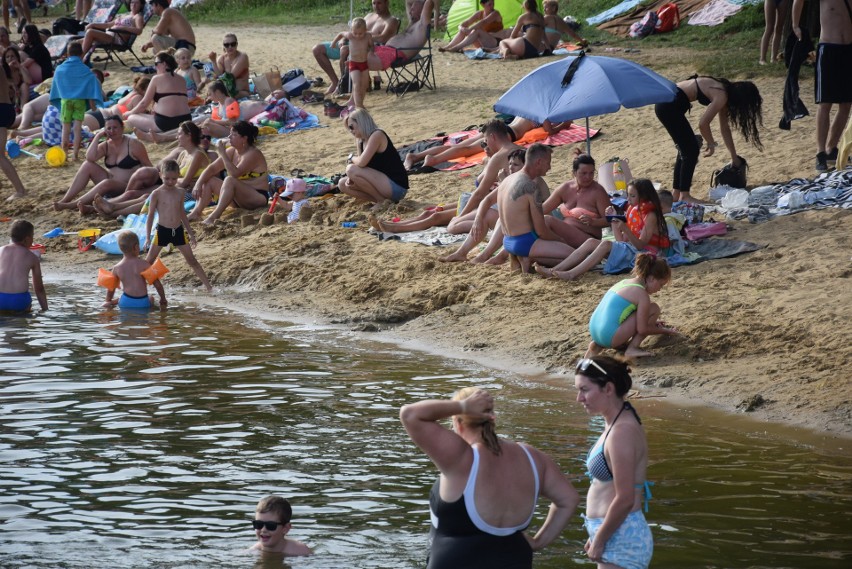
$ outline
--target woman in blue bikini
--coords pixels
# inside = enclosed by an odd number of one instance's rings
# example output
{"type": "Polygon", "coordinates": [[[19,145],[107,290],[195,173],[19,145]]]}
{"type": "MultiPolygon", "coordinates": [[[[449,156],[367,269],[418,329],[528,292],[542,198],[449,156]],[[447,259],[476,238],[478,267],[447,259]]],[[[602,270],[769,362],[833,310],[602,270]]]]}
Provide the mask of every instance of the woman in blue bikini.
{"type": "Polygon", "coordinates": [[[624,399],[633,384],[626,362],[605,356],[597,356],[577,362],[574,382],[577,392],[577,400],[589,414],[604,416],[605,431],[589,452],[586,463],[591,483],[586,500],[585,526],[589,536],[584,548],[589,559],[597,563],[599,568],[645,569],[649,566],[653,551],[653,538],[643,513],[643,500],[647,512],[647,501],[650,497],[646,475],[648,463],[648,445],[638,412],[624,399]]]}
{"type": "Polygon", "coordinates": [[[628,358],[633,358],[654,355],[639,348],[642,342],[648,335],[680,335],[677,330],[658,320],[661,313],[659,305],[650,301],[650,295],[654,294],[669,282],[671,275],[671,270],[665,259],[656,257],[653,253],[642,253],[636,256],[633,278],[623,280],[612,287],[604,296],[592,315],[589,326],[592,339],[585,357],[593,357],[606,348],[616,348],[626,346],[624,355],[628,358]]]}

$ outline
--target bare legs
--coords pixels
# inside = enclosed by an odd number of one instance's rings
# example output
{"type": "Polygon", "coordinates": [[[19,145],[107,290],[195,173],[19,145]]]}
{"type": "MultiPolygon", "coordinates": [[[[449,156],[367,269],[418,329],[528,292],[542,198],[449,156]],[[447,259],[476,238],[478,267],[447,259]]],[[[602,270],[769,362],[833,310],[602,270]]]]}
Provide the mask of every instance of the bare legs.
{"type": "Polygon", "coordinates": [[[580,247],[586,240],[592,237],[587,233],[582,230],[566,219],[565,221],[556,218],[550,215],[546,215],[545,220],[548,227],[552,232],[559,236],[559,238],[574,248],[580,247]]]}
{"type": "Polygon", "coordinates": [[[232,176],[227,176],[221,187],[218,203],[216,209],[202,222],[206,225],[213,225],[218,219],[227,207],[233,204],[238,207],[251,210],[263,207],[267,204],[268,198],[256,188],[232,176]]]}
{"type": "Polygon", "coordinates": [[[826,150],[833,150],[838,144],[849,117],[852,103],[842,103],[838,104],[838,110],[833,122],[831,119],[830,114],[832,103],[822,103],[817,106],[816,120],[817,126],[816,130],[817,146],[818,152],[826,152],[826,150]]]}
{"type": "Polygon", "coordinates": [[[394,223],[380,220],[371,214],[368,218],[371,226],[378,231],[390,233],[399,233],[415,231],[422,231],[434,227],[447,225],[455,215],[455,210],[447,210],[437,211],[433,209],[421,214],[415,218],[394,223]]]}
{"type": "Polygon", "coordinates": [[[387,199],[392,199],[392,191],[389,178],[385,174],[371,168],[364,168],[350,164],[346,170],[346,176],[339,181],[338,186],[342,193],[361,199],[377,203],[387,199]]]}
{"type": "MultiPolygon", "coordinates": [[[[27,193],[20,179],[14,166],[4,151],[0,151],[0,169],[12,184],[15,190],[15,194],[6,199],[9,201],[19,197],[22,197],[27,193]]],[[[0,127],[0,149],[5,149],[7,137],[7,129],[4,127],[0,127]]],[[[8,10],[6,14],[8,19],[8,10]]]]}
{"type": "Polygon", "coordinates": [[[536,271],[547,277],[555,277],[565,280],[575,280],[596,266],[609,255],[612,247],[612,241],[601,241],[590,238],[566,258],[551,269],[537,266],[536,271]]]}
{"type": "Polygon", "coordinates": [[[765,29],[760,44],[760,58],[759,63],[764,66],[767,62],[767,52],[771,41],[771,52],[769,62],[776,62],[781,55],[780,50],[780,46],[783,33],[783,29],[791,4],[791,0],[781,0],[780,4],[776,4],[775,0],[768,0],[764,1],[765,29]]]}
{"type": "Polygon", "coordinates": [[[54,203],[54,208],[58,210],[75,208],[77,204],[69,204],[86,186],[91,181],[97,184],[105,180],[109,179],[109,174],[104,168],[93,162],[88,161],[84,161],[74,178],[71,185],[65,194],[61,199],[54,203]]]}
{"type": "MultiPolygon", "coordinates": [[[[212,287],[208,278],[205,272],[198,261],[195,257],[189,244],[177,246],[177,248],[185,258],[187,263],[202,282],[208,292],[212,292],[212,287]]],[[[159,254],[162,248],[158,245],[152,244],[146,257],[147,263],[153,263],[159,254]]]]}

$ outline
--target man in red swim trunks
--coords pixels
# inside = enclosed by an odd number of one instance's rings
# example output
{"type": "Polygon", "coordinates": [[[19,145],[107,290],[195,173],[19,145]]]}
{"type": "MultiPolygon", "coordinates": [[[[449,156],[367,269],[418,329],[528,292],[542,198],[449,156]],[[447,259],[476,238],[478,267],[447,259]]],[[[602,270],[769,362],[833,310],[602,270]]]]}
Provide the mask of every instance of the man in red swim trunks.
{"type": "Polygon", "coordinates": [[[605,210],[611,204],[606,190],[594,180],[595,162],[591,155],[581,154],[575,158],[572,164],[574,179],[564,183],[556,189],[544,203],[542,208],[546,215],[545,219],[549,228],[570,246],[577,248],[590,238],[601,239],[602,228],[609,225],[605,217],[605,210]],[[558,208],[564,219],[560,219],[548,214],[558,208]]]}
{"type": "Polygon", "coordinates": [[[374,71],[385,70],[395,62],[408,60],[414,57],[427,42],[434,5],[433,0],[407,0],[406,7],[411,23],[403,33],[391,37],[385,45],[375,47],[375,52],[368,60],[370,69],[374,71]]]}

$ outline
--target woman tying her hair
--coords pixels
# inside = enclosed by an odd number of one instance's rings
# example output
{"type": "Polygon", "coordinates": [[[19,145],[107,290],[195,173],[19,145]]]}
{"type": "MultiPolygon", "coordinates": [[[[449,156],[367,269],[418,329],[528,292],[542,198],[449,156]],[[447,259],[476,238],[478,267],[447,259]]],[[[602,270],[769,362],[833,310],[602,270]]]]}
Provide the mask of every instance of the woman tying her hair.
{"type": "Polygon", "coordinates": [[[134,127],[135,133],[140,139],[150,142],[160,142],[171,141],[176,138],[176,130],[181,123],[192,119],[187,96],[186,84],[184,78],[176,74],[177,64],[173,56],[164,51],[157,54],[155,58],[156,75],[152,78],[143,98],[131,109],[124,114],[128,124],[134,127]],[[148,108],[153,101],[153,115],[147,114],[148,108]],[[165,137],[162,133],[169,133],[165,137]]]}
{"type": "Polygon", "coordinates": [[[673,193],[676,201],[698,201],[690,195],[692,181],[703,139],[706,143],[705,158],[713,155],[718,145],[714,140],[711,128],[712,121],[717,115],[722,140],[731,157],[732,166],[742,167],[745,161],[737,154],[731,131],[731,121],[747,142],[751,142],[759,151],[763,149],[757,126],[762,126],[762,98],[754,83],[746,81],[735,82],[706,76],[694,76],[677,84],[675,101],[655,104],[656,115],[674,141],[678,153],[674,168],[673,193]],[[700,136],[695,135],[686,114],[691,108],[691,103],[696,101],[707,108],[699,119],[700,136]]]}
{"type": "Polygon", "coordinates": [[[493,412],[493,398],[487,391],[469,386],[459,391],[449,400],[427,400],[403,406],[400,411],[400,419],[413,442],[428,455],[440,472],[429,498],[432,521],[430,550],[427,569],[491,569],[496,568],[527,569],[532,567],[533,551],[542,549],[558,537],[572,515],[579,501],[577,493],[555,462],[546,454],[528,445],[497,437],[493,412]],[[547,517],[533,538],[525,532],[533,516],[539,494],[552,501],[547,517]],[[446,429],[439,421],[452,418],[452,429],[446,429]]]}
{"type": "Polygon", "coordinates": [[[648,461],[648,444],[638,413],[625,398],[632,385],[629,368],[624,361],[605,356],[597,356],[580,360],[576,367],[574,383],[577,390],[577,400],[589,414],[603,416],[606,429],[587,455],[586,464],[591,483],[586,500],[585,524],[589,537],[584,548],[590,560],[596,562],[599,568],[645,569],[649,566],[653,552],[653,539],[642,509],[644,498],[646,510],[650,492],[646,476],[648,461]]]}

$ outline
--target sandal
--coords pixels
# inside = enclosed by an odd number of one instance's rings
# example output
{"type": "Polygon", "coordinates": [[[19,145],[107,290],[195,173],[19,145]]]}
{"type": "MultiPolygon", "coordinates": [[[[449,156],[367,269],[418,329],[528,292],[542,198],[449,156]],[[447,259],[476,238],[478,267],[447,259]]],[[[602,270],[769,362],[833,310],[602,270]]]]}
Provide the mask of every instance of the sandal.
{"type": "Polygon", "coordinates": [[[293,168],[290,173],[292,178],[302,178],[306,177],[307,174],[305,170],[298,168],[293,168]]]}
{"type": "Polygon", "coordinates": [[[319,103],[325,100],[324,96],[318,93],[309,91],[304,93],[301,98],[304,103],[308,104],[319,103]]]}

